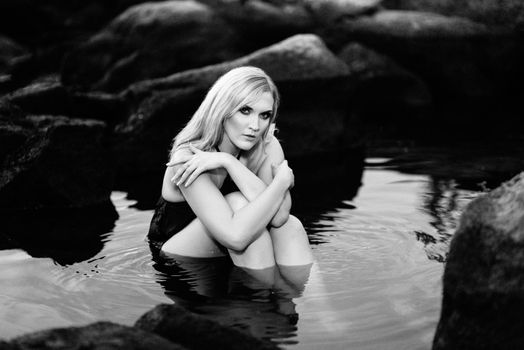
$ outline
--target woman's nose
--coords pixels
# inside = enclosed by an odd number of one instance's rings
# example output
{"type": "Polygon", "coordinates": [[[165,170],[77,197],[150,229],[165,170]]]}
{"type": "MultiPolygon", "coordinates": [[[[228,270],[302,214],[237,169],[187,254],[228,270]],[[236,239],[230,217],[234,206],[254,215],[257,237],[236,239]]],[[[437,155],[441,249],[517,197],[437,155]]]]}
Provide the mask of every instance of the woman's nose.
{"type": "Polygon", "coordinates": [[[258,131],[259,129],[259,120],[258,116],[252,116],[250,119],[250,121],[249,128],[253,130],[254,131],[258,131]]]}

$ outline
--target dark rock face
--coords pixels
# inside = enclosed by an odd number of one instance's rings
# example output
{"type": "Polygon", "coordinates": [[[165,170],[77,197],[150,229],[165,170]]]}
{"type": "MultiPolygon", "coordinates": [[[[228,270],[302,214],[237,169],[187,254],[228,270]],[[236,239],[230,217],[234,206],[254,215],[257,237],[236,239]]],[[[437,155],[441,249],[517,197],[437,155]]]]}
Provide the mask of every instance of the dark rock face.
{"type": "Polygon", "coordinates": [[[12,64],[12,61],[18,57],[22,56],[27,53],[26,49],[25,49],[18,44],[12,40],[4,36],[0,35],[0,74],[5,73],[12,64]]]}
{"type": "Polygon", "coordinates": [[[460,225],[452,240],[444,275],[444,286],[442,312],[432,349],[519,349],[524,347],[524,335],[521,328],[524,322],[524,173],[522,173],[489,193],[471,202],[462,216],[460,225]]]}
{"type": "Polygon", "coordinates": [[[104,123],[91,120],[73,120],[63,117],[32,116],[23,118],[2,121],[3,131],[9,137],[10,153],[4,156],[3,168],[0,174],[0,210],[4,211],[47,208],[79,208],[108,203],[113,180],[113,174],[110,156],[106,149],[104,136],[106,128],[104,123]]]}
{"type": "Polygon", "coordinates": [[[250,52],[275,43],[293,35],[300,33],[307,33],[314,32],[314,29],[317,24],[313,14],[303,1],[286,1],[258,0],[240,1],[218,0],[202,0],[198,1],[208,5],[234,29],[241,39],[240,44],[244,52],[250,52]]]}
{"type": "Polygon", "coordinates": [[[202,350],[230,350],[251,349],[255,350],[262,349],[279,349],[271,343],[253,337],[249,335],[234,329],[222,326],[215,322],[198,315],[189,312],[182,308],[175,305],[160,304],[144,315],[136,322],[135,327],[147,331],[152,332],[178,343],[189,349],[202,350]]]}
{"type": "Polygon", "coordinates": [[[346,128],[347,116],[348,71],[347,66],[329,51],[318,37],[313,35],[297,35],[275,45],[262,49],[242,58],[226,63],[183,72],[164,78],[144,82],[133,85],[123,93],[131,105],[139,106],[128,120],[116,127],[115,145],[119,167],[124,173],[133,174],[142,170],[163,169],[163,165],[166,161],[169,147],[172,139],[195,111],[209,88],[222,74],[235,67],[253,65],[264,69],[275,81],[283,97],[282,107],[277,118],[277,125],[280,130],[279,138],[283,140],[287,156],[296,156],[347,147],[355,141],[355,137],[348,137],[346,128]],[[323,122],[318,121],[318,115],[323,115],[323,122]]]}
{"type": "Polygon", "coordinates": [[[385,0],[384,5],[389,8],[436,12],[450,16],[458,16],[468,18],[478,22],[511,27],[521,31],[524,30],[524,3],[519,0],[485,0],[481,1],[475,0],[458,1],[450,0],[385,0]]]}
{"type": "Polygon", "coordinates": [[[461,105],[481,111],[489,104],[502,104],[507,100],[520,100],[521,89],[517,87],[524,76],[524,71],[520,63],[524,58],[524,53],[517,34],[504,29],[490,27],[462,18],[445,16],[436,14],[408,11],[381,11],[371,16],[365,16],[352,20],[344,21],[333,27],[332,41],[345,42],[351,39],[390,57],[422,78],[432,90],[437,104],[450,104],[461,105]]]}
{"type": "Polygon", "coordinates": [[[83,327],[76,327],[53,329],[29,334],[13,339],[8,345],[7,349],[19,350],[54,349],[110,350],[114,349],[147,350],[155,349],[164,350],[184,350],[185,348],[177,344],[175,344],[157,335],[140,330],[132,327],[124,326],[108,322],[99,322],[83,327]]]}
{"type": "Polygon", "coordinates": [[[74,118],[81,118],[94,119],[106,122],[109,126],[113,126],[124,119],[128,112],[123,100],[118,95],[99,92],[81,92],[73,91],[63,86],[59,80],[58,76],[51,76],[39,80],[12,92],[0,99],[0,104],[2,102],[17,106],[28,114],[43,115],[66,116],[74,118]]]}
{"type": "Polygon", "coordinates": [[[346,63],[349,69],[352,90],[351,95],[353,112],[363,116],[362,122],[367,123],[377,122],[382,124],[393,117],[395,118],[395,126],[403,129],[427,120],[425,113],[432,105],[432,96],[428,86],[415,74],[402,67],[389,57],[381,54],[358,43],[354,42],[348,44],[339,52],[338,57],[346,63]]]}
{"type": "Polygon", "coordinates": [[[218,62],[238,56],[234,49],[234,34],[230,27],[207,6],[192,0],[184,0],[142,4],[131,7],[111,22],[108,26],[68,55],[63,65],[62,76],[64,84],[96,90],[113,91],[122,89],[132,82],[164,76],[175,72],[218,62]]]}

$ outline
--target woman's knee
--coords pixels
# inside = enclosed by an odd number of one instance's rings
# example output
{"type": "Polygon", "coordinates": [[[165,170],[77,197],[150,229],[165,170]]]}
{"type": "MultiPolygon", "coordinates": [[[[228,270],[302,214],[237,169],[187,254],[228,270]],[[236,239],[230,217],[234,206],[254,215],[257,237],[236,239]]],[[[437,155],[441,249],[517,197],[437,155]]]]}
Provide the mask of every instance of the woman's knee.
{"type": "Polygon", "coordinates": [[[288,219],[285,224],[286,228],[291,231],[294,232],[300,232],[300,233],[304,232],[304,228],[302,223],[298,218],[293,215],[289,215],[288,219]]]}
{"type": "Polygon", "coordinates": [[[238,192],[233,192],[226,195],[225,198],[232,210],[237,210],[247,205],[250,202],[241,193],[237,191],[238,192]]]}

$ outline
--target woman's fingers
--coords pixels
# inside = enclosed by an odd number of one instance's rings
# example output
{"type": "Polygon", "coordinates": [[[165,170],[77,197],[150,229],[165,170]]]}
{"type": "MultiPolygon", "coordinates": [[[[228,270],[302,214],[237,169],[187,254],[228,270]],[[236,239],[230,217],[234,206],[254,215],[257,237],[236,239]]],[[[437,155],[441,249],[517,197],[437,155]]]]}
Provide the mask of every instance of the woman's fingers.
{"type": "Polygon", "coordinates": [[[180,185],[185,183],[188,178],[198,167],[197,165],[193,164],[192,164],[187,167],[177,182],[177,186],[181,186],[180,185]]]}
{"type": "Polygon", "coordinates": [[[171,179],[171,182],[175,182],[176,183],[180,177],[187,168],[188,167],[184,165],[180,167],[175,174],[171,179]]]}
{"type": "Polygon", "coordinates": [[[203,168],[197,168],[188,178],[183,186],[188,187],[204,170],[203,168]]]}
{"type": "Polygon", "coordinates": [[[171,167],[178,164],[184,163],[188,161],[193,158],[193,155],[184,155],[182,156],[176,156],[167,163],[166,164],[167,167],[171,167]]]}

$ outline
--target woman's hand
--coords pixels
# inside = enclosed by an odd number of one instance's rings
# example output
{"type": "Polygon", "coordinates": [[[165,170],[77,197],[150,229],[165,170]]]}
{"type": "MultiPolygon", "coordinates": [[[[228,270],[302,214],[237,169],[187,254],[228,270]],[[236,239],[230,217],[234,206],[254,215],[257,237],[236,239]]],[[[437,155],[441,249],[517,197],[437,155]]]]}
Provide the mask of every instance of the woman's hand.
{"type": "Polygon", "coordinates": [[[273,181],[283,181],[286,186],[290,189],[294,186],[294,175],[292,170],[288,165],[288,164],[287,160],[285,160],[279,165],[271,165],[272,167],[273,174],[274,178],[273,181]]]}
{"type": "Polygon", "coordinates": [[[190,144],[189,149],[194,155],[186,155],[178,158],[176,157],[166,165],[171,166],[184,163],[170,180],[178,186],[182,184],[187,187],[203,172],[219,168],[224,167],[226,160],[227,154],[220,152],[206,152],[202,151],[190,144]]]}

